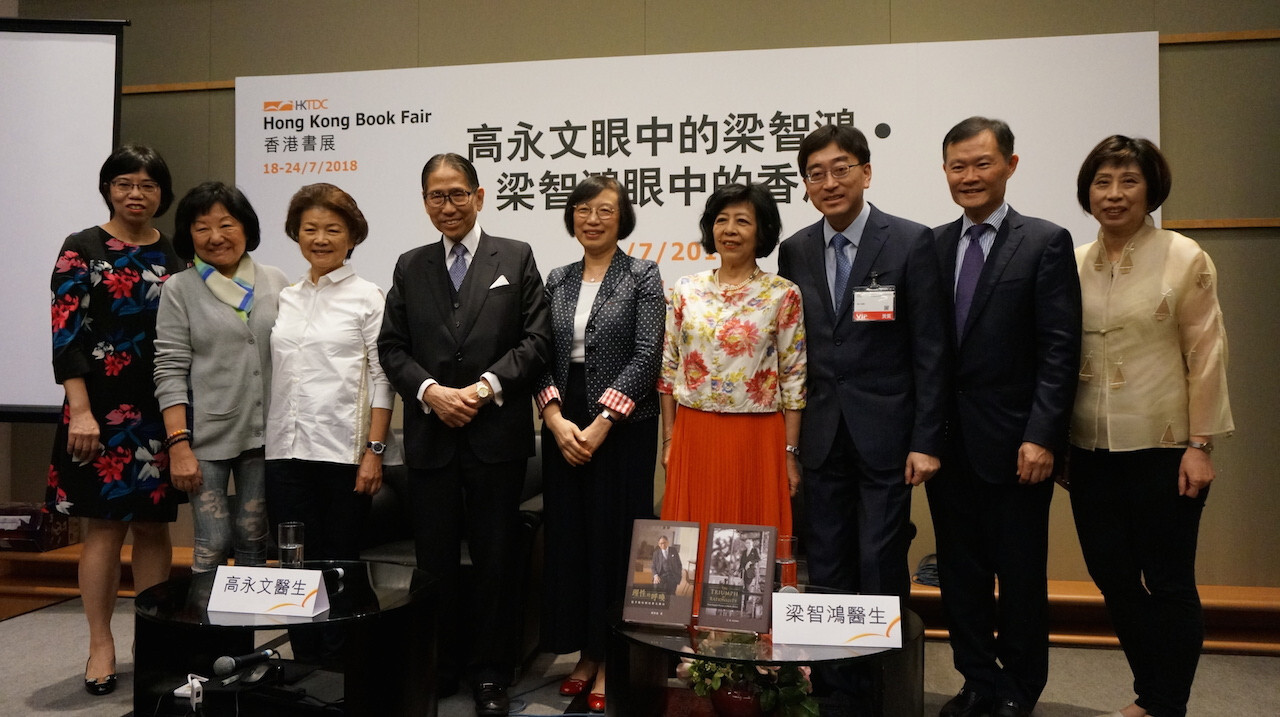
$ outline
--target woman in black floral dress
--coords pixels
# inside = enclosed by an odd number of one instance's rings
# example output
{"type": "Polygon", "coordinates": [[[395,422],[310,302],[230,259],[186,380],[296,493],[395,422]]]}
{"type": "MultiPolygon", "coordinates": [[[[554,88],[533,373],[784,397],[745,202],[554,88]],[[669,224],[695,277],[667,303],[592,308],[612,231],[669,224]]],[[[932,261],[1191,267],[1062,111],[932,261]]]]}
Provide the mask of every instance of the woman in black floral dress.
{"type": "Polygon", "coordinates": [[[120,579],[120,552],[126,535],[133,530],[132,574],[138,592],[168,578],[172,554],[169,527],[186,495],[170,486],[165,429],[155,396],[152,374],[156,317],[163,281],[186,267],[169,242],[151,223],[173,202],[170,173],[162,157],[148,147],[126,146],[115,151],[101,167],[99,189],[110,210],[109,222],[68,236],[61,249],[52,276],[53,373],[67,395],[53,450],[45,509],[88,519],[79,568],[79,583],[90,630],[89,658],[85,670],[85,689],[92,695],[107,695],[115,688],[115,647],[110,625],[120,579]]]}

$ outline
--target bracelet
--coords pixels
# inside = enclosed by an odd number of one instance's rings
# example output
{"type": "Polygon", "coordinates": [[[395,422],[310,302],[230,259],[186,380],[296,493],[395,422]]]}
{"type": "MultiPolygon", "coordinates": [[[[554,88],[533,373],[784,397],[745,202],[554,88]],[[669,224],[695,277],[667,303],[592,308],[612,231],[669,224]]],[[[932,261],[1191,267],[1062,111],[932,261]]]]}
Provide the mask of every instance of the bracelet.
{"type": "Polygon", "coordinates": [[[191,436],[189,431],[186,432],[166,440],[163,447],[167,450],[180,443],[185,442],[191,442],[191,436]]]}
{"type": "Polygon", "coordinates": [[[666,438],[663,440],[663,444],[665,445],[671,443],[672,439],[670,438],[666,438]]]}
{"type": "Polygon", "coordinates": [[[785,448],[786,452],[791,454],[798,458],[799,458],[800,454],[800,450],[797,446],[791,445],[786,445],[785,448]]]}
{"type": "Polygon", "coordinates": [[[166,436],[165,442],[171,441],[177,437],[184,434],[189,436],[191,433],[190,429],[183,428],[174,431],[166,436]]]}

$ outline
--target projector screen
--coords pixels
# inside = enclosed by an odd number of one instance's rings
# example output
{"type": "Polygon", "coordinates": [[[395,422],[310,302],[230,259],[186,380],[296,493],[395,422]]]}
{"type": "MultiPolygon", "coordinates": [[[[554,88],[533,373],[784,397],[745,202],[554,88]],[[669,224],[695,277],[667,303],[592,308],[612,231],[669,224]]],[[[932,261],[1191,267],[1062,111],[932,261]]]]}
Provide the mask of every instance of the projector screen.
{"type": "Polygon", "coordinates": [[[55,21],[0,19],[0,75],[5,86],[0,95],[0,152],[4,165],[4,191],[0,193],[0,216],[4,216],[8,235],[4,240],[5,308],[0,318],[0,420],[45,420],[56,412],[64,397],[52,374],[49,314],[50,278],[57,252],[66,235],[106,220],[108,212],[97,189],[97,173],[117,141],[120,88],[120,62],[124,21],[55,21]]]}

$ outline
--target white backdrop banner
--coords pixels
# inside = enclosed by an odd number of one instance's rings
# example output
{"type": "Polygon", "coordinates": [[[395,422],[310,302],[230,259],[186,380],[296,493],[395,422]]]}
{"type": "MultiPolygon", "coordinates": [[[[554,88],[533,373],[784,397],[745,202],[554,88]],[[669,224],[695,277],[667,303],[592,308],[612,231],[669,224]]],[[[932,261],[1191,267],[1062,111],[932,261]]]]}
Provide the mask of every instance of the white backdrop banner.
{"type": "Polygon", "coordinates": [[[809,130],[827,122],[854,124],[868,136],[874,177],[865,197],[884,211],[933,226],[958,218],[942,170],[941,140],[952,124],[975,114],[1005,119],[1013,129],[1021,162],[1009,185],[1009,202],[1021,212],[1065,225],[1080,244],[1093,239],[1097,224],[1075,204],[1075,176],[1085,155],[1100,139],[1117,132],[1159,140],[1157,33],[600,58],[236,79],[236,179],[261,216],[264,232],[257,258],[300,277],[306,265],[282,230],[289,197],[304,184],[329,181],[352,193],[370,223],[370,237],[352,258],[360,274],[388,289],[397,255],[438,238],[421,204],[421,166],[434,153],[454,151],[474,161],[487,196],[479,220],[487,232],[531,242],[543,274],[582,255],[562,224],[565,199],[578,180],[600,172],[618,176],[636,205],[638,223],[625,251],[659,261],[666,281],[716,265],[699,247],[697,221],[706,198],[717,186],[734,181],[764,182],[781,204],[785,236],[821,218],[807,202],[795,159],[798,142],[809,130]]]}

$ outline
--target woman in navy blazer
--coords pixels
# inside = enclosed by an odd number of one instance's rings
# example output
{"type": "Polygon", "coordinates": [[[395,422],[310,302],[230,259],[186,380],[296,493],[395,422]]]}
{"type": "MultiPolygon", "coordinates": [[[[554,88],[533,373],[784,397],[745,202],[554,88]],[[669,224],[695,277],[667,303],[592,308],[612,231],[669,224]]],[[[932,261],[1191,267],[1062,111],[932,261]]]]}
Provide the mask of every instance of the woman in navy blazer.
{"type": "Polygon", "coordinates": [[[561,685],[561,694],[579,695],[595,676],[587,705],[594,711],[604,711],[604,659],[608,604],[622,595],[626,581],[628,547],[633,519],[653,517],[653,488],[659,408],[656,390],[664,331],[665,306],[659,269],[655,262],[633,258],[618,249],[618,241],[630,235],[635,225],[635,212],[624,190],[614,178],[594,175],[578,185],[566,201],[564,226],[584,248],[583,260],[551,270],[545,287],[553,324],[554,358],[540,383],[536,401],[543,417],[543,459],[547,554],[555,557],[547,564],[543,636],[549,649],[558,653],[581,651],[579,662],[561,685]]]}

